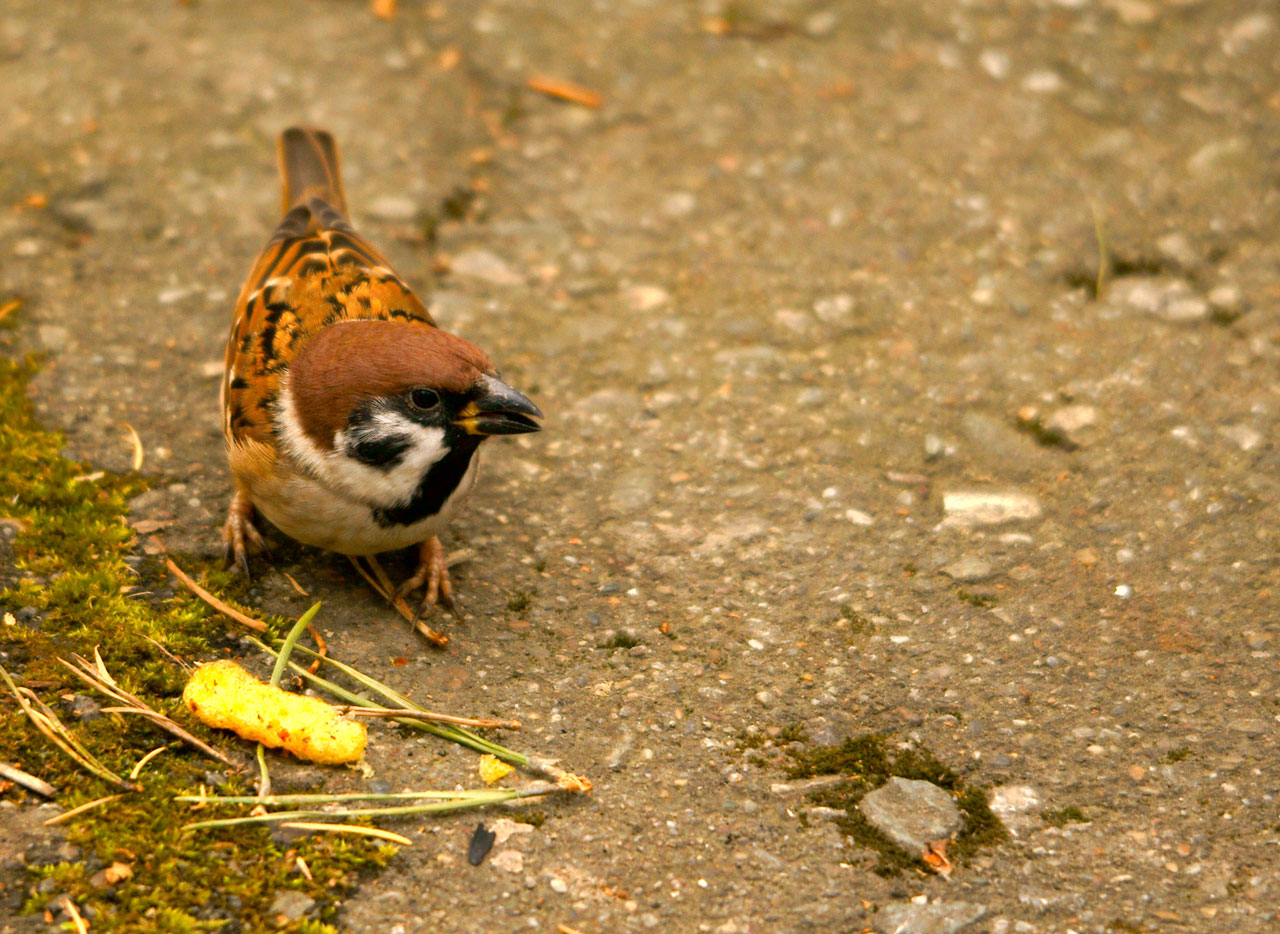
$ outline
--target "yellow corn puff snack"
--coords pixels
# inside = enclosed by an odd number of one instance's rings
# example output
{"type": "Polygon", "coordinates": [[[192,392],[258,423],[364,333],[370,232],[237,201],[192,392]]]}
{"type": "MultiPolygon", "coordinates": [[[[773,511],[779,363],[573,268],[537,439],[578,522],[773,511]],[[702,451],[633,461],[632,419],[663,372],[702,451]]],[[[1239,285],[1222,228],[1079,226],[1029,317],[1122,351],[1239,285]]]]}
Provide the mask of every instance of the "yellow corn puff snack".
{"type": "Polygon", "coordinates": [[[357,761],[363,753],[367,738],[365,725],[343,718],[329,704],[317,698],[290,693],[259,681],[231,660],[223,660],[200,666],[190,679],[183,693],[183,702],[202,722],[213,727],[232,730],[243,738],[274,748],[283,748],[304,760],[330,764],[357,761]]]}

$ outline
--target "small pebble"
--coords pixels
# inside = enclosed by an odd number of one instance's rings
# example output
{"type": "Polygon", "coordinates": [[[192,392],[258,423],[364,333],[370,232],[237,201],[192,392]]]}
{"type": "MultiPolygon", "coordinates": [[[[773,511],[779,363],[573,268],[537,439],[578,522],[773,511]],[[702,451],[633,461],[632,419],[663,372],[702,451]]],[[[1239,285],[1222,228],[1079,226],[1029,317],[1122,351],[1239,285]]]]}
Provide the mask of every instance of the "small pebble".
{"type": "Polygon", "coordinates": [[[941,573],[955,580],[963,582],[976,582],[986,580],[994,576],[995,572],[990,563],[976,556],[967,555],[941,568],[941,573]]]}
{"type": "Polygon", "coordinates": [[[1240,288],[1232,284],[1221,284],[1211,289],[1207,296],[1210,305],[1215,312],[1221,315],[1234,316],[1239,314],[1243,309],[1243,298],[1240,288]]]}
{"type": "Polygon", "coordinates": [[[970,528],[980,526],[1001,524],[1006,522],[1038,518],[1042,513],[1041,503],[1032,495],[1012,492],[959,491],[944,493],[944,516],[942,527],[970,528]]]}
{"type": "Polygon", "coordinates": [[[523,284],[524,278],[514,271],[504,260],[487,250],[471,250],[459,254],[453,258],[450,264],[451,271],[458,275],[481,280],[495,285],[508,286],[523,284]]]}
{"type": "Polygon", "coordinates": [[[979,64],[988,75],[997,80],[1002,80],[1008,76],[1010,69],[1010,60],[1008,54],[1002,51],[993,49],[986,49],[979,55],[979,64]]]}
{"type": "Polygon", "coordinates": [[[1027,75],[1023,82],[1023,88],[1030,92],[1044,94],[1055,93],[1063,88],[1064,83],[1061,77],[1055,72],[1047,70],[1040,70],[1027,75]]]}
{"type": "Polygon", "coordinates": [[[697,205],[696,197],[692,193],[680,191],[669,194],[661,201],[661,210],[663,214],[672,219],[684,218],[693,213],[697,205]]]}
{"type": "Polygon", "coordinates": [[[1097,421],[1097,411],[1095,407],[1087,405],[1070,405],[1058,409],[1045,420],[1045,427],[1069,435],[1082,429],[1094,425],[1097,421]]]}
{"type": "Polygon", "coordinates": [[[379,220],[398,222],[406,222],[414,220],[419,212],[418,204],[411,198],[399,195],[383,195],[372,200],[366,209],[368,215],[379,220]]]}
{"type": "Polygon", "coordinates": [[[273,918],[281,916],[290,921],[299,920],[314,907],[315,901],[304,893],[296,890],[277,892],[266,913],[273,918]]]}

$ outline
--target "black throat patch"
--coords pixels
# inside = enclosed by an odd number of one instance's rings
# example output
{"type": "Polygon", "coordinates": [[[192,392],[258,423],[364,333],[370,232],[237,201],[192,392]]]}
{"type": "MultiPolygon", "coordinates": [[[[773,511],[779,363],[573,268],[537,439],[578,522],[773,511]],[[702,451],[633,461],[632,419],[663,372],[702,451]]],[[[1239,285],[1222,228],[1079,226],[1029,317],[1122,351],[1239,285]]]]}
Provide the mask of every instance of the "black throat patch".
{"type": "Polygon", "coordinates": [[[432,465],[421,479],[412,499],[406,505],[390,508],[374,508],[371,515],[380,527],[390,527],[411,525],[437,514],[461,482],[482,439],[462,432],[448,432],[444,441],[449,447],[448,453],[432,465]]]}

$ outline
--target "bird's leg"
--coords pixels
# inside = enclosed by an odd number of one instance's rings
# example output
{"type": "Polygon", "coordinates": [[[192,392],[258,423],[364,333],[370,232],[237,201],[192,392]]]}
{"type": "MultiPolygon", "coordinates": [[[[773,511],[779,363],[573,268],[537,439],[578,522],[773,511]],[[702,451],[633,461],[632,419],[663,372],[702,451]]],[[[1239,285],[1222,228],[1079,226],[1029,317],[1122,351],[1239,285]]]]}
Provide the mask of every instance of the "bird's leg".
{"type": "Polygon", "coordinates": [[[227,566],[234,566],[247,577],[251,577],[247,557],[249,553],[267,552],[268,547],[266,542],[253,524],[254,506],[246,493],[236,489],[230,500],[227,518],[223,527],[224,549],[224,560],[227,566]]]}
{"type": "Polygon", "coordinates": [[[421,616],[429,606],[439,604],[449,610],[456,619],[461,620],[461,615],[452,599],[452,586],[442,545],[437,537],[431,536],[419,545],[419,562],[413,574],[398,587],[393,598],[393,602],[425,584],[425,593],[417,615],[421,616]]]}

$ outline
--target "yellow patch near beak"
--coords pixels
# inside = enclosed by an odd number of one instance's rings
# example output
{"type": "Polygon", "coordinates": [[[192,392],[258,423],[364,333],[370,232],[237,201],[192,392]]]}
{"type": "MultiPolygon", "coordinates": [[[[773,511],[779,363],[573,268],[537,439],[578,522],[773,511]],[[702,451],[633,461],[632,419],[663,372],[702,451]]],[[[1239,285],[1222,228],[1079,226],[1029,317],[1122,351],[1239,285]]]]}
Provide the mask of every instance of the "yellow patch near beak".
{"type": "Polygon", "coordinates": [[[470,401],[460,410],[458,418],[454,420],[454,424],[460,427],[469,434],[479,434],[483,433],[478,429],[477,417],[482,413],[479,407],[474,401],[470,401]]]}

